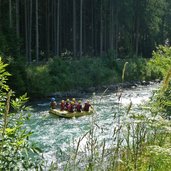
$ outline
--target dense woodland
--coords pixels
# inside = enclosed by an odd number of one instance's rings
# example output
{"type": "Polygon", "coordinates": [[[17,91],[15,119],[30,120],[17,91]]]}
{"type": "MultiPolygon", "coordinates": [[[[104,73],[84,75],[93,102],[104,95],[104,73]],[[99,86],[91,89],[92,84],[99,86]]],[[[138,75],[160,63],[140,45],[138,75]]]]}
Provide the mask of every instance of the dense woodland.
{"type": "Polygon", "coordinates": [[[128,71],[124,81],[148,80],[157,78],[153,74],[150,75],[145,62],[141,57],[150,58],[154,49],[160,45],[169,45],[171,40],[171,0],[114,0],[75,0],[0,0],[0,54],[5,62],[9,64],[8,70],[12,75],[9,80],[9,85],[17,92],[21,95],[26,92],[31,96],[39,96],[51,94],[52,92],[69,90],[73,88],[88,87],[105,84],[117,83],[121,81],[122,69],[125,62],[129,62],[128,71]],[[118,59],[122,59],[121,63],[118,59]]]}
{"type": "Polygon", "coordinates": [[[170,42],[171,34],[171,0],[111,0],[0,0],[0,50],[3,56],[10,56],[14,57],[21,56],[25,58],[28,63],[44,61],[53,56],[72,56],[75,58],[79,58],[87,56],[102,56],[108,53],[112,53],[117,57],[144,56],[149,58],[156,45],[163,44],[170,42]]]}

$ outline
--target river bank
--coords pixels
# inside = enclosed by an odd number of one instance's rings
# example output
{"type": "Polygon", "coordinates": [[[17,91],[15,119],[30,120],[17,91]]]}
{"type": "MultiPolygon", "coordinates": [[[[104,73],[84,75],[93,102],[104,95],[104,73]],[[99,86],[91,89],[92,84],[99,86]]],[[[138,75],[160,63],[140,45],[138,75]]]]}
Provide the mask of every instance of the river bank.
{"type": "Polygon", "coordinates": [[[60,92],[55,92],[51,94],[48,95],[47,98],[53,97],[60,98],[70,98],[74,97],[77,98],[89,96],[90,94],[97,93],[103,93],[105,91],[106,93],[115,92],[121,89],[127,89],[134,88],[140,85],[144,86],[148,85],[152,85],[156,83],[160,83],[161,80],[158,79],[151,81],[139,81],[127,82],[114,84],[99,86],[90,87],[85,89],[86,88],[80,88],[82,87],[68,91],[60,92]]]}

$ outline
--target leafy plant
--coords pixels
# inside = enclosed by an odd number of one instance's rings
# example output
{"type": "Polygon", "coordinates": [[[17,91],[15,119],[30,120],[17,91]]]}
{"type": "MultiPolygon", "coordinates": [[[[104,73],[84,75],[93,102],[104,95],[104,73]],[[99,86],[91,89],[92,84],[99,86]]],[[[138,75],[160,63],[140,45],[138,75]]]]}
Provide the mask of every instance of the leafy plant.
{"type": "Polygon", "coordinates": [[[149,62],[148,65],[149,68],[151,68],[151,76],[153,77],[162,79],[167,73],[169,68],[170,68],[171,64],[171,47],[165,46],[159,46],[156,51],[153,51],[152,58],[149,62]]]}
{"type": "Polygon", "coordinates": [[[1,98],[0,105],[0,114],[2,115],[0,118],[0,170],[24,170],[35,169],[35,170],[44,168],[43,167],[43,162],[42,158],[38,155],[40,151],[40,149],[33,144],[29,142],[29,138],[32,133],[31,131],[27,131],[25,127],[24,126],[24,122],[29,119],[30,115],[27,112],[29,108],[25,106],[25,103],[28,99],[26,94],[22,96],[19,98],[15,98],[14,99],[15,95],[6,83],[7,79],[7,76],[11,75],[7,72],[6,72],[5,68],[7,65],[2,62],[1,57],[0,60],[0,94],[1,98]]]}

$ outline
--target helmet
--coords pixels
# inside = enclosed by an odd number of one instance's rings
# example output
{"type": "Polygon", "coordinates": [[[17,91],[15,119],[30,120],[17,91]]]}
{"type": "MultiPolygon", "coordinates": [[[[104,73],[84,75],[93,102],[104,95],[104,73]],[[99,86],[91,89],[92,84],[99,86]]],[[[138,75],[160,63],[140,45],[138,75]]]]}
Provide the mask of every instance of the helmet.
{"type": "Polygon", "coordinates": [[[69,99],[65,100],[68,102],[69,102],[69,99]]]}
{"type": "Polygon", "coordinates": [[[71,103],[72,104],[74,104],[73,100],[71,103]]]}
{"type": "Polygon", "coordinates": [[[81,101],[81,100],[79,100],[78,102],[80,105],[81,101]]]}
{"type": "Polygon", "coordinates": [[[87,100],[88,105],[89,104],[89,100],[87,100]]]}
{"type": "Polygon", "coordinates": [[[55,98],[53,97],[52,96],[51,101],[55,101],[55,98]]]}
{"type": "Polygon", "coordinates": [[[72,97],[72,101],[75,101],[77,99],[73,98],[72,97]]]}
{"type": "Polygon", "coordinates": [[[61,103],[64,103],[66,101],[62,100],[61,103]]]}

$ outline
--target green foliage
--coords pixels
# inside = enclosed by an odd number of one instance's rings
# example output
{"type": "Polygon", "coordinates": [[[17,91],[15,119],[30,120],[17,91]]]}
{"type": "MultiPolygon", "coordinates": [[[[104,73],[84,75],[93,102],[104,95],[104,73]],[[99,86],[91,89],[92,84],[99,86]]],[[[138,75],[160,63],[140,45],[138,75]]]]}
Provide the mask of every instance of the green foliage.
{"type": "Polygon", "coordinates": [[[20,97],[15,99],[12,91],[9,91],[9,87],[6,85],[7,77],[10,74],[4,70],[6,66],[0,59],[0,78],[1,82],[0,89],[0,95],[1,99],[0,104],[0,113],[3,117],[0,117],[0,170],[25,170],[36,169],[34,170],[42,169],[43,164],[42,161],[43,161],[39,155],[37,155],[40,151],[40,149],[33,144],[29,142],[29,138],[32,133],[31,131],[27,131],[25,127],[24,126],[24,122],[29,119],[29,115],[27,111],[28,109],[29,108],[24,105],[28,99],[26,94],[20,97]]]}
{"type": "Polygon", "coordinates": [[[170,48],[161,46],[159,46],[156,52],[153,52],[153,58],[149,60],[141,57],[128,58],[122,59],[118,59],[113,55],[105,56],[101,58],[95,58],[85,57],[80,60],[73,60],[71,57],[66,59],[57,58],[51,59],[45,64],[25,66],[24,61],[18,59],[8,58],[9,67],[8,67],[12,74],[12,76],[9,80],[10,85],[12,85],[13,89],[19,93],[17,94],[28,92],[29,96],[36,97],[40,97],[45,96],[57,91],[67,91],[73,89],[81,88],[85,89],[88,87],[94,86],[107,85],[113,83],[119,83],[123,81],[122,79],[123,73],[122,73],[125,63],[128,62],[127,66],[124,72],[124,80],[129,82],[134,81],[140,81],[149,80],[162,79],[167,70],[171,63],[170,60],[170,48]]]}
{"type": "Polygon", "coordinates": [[[51,78],[50,84],[51,83],[54,89],[54,91],[65,90],[67,90],[70,86],[72,89],[72,82],[75,80],[72,80],[72,78],[71,74],[73,69],[72,70],[68,70],[70,69],[70,64],[71,60],[70,62],[66,62],[63,60],[56,58],[53,60],[49,61],[49,67],[48,65],[49,70],[49,74],[51,78]]]}
{"type": "Polygon", "coordinates": [[[154,77],[163,78],[166,74],[171,65],[171,47],[165,46],[159,46],[156,51],[153,51],[153,56],[151,60],[149,61],[148,66],[149,67],[151,68],[151,73],[152,77],[154,77]]]}
{"type": "Polygon", "coordinates": [[[164,117],[171,117],[171,92],[170,94],[171,90],[171,69],[170,69],[167,74],[162,84],[162,87],[158,90],[155,92],[153,99],[153,103],[151,104],[153,104],[152,109],[153,107],[153,112],[156,114],[160,112],[164,117]]]}
{"type": "Polygon", "coordinates": [[[8,48],[7,42],[5,38],[5,34],[4,36],[0,31],[0,54],[3,53],[5,53],[7,48],[8,48]]]}
{"type": "Polygon", "coordinates": [[[7,27],[4,28],[5,32],[1,32],[1,29],[0,32],[0,54],[2,53],[3,56],[9,56],[18,57],[20,53],[20,42],[17,38],[16,34],[14,30],[7,27]]]}
{"type": "Polygon", "coordinates": [[[70,60],[68,61],[57,58],[53,59],[51,59],[46,65],[32,66],[27,67],[27,75],[28,89],[28,93],[29,93],[34,96],[44,96],[56,91],[64,91],[78,88],[83,87],[81,88],[86,88],[92,86],[103,85],[101,84],[111,83],[113,79],[113,74],[112,76],[113,71],[107,67],[106,68],[106,64],[103,64],[103,61],[99,59],[94,59],[90,58],[81,60],[70,60]]]}
{"type": "Polygon", "coordinates": [[[153,75],[158,76],[160,79],[164,78],[163,85],[162,83],[162,88],[156,92],[154,97],[153,100],[154,103],[152,104],[156,107],[153,107],[153,110],[156,110],[156,113],[160,111],[160,113],[163,113],[163,115],[168,116],[170,116],[171,110],[171,94],[170,96],[171,88],[171,51],[171,47],[163,46],[159,46],[157,49],[157,51],[153,52],[153,57],[149,62],[149,67],[154,70],[151,70],[153,75]]]}
{"type": "Polygon", "coordinates": [[[170,152],[171,152],[169,148],[170,147],[167,147],[153,146],[149,148],[150,152],[150,163],[149,168],[150,166],[151,170],[160,171],[171,170],[171,159],[170,152]]]}
{"type": "Polygon", "coordinates": [[[111,69],[106,66],[104,61],[99,58],[94,59],[92,58],[88,58],[84,60],[82,60],[80,64],[78,62],[77,66],[79,66],[80,74],[78,74],[78,80],[82,78],[83,77],[87,77],[87,83],[86,87],[89,86],[93,86],[106,84],[107,82],[110,83],[111,79],[113,73],[111,69]]]}
{"type": "Polygon", "coordinates": [[[119,74],[120,78],[122,78],[123,76],[122,70],[124,67],[125,63],[127,63],[127,65],[124,72],[124,79],[126,81],[130,81],[128,82],[132,81],[145,80],[150,80],[151,78],[150,72],[150,68],[147,67],[147,63],[148,61],[146,59],[139,57],[140,58],[136,57],[138,58],[134,58],[119,60],[115,60],[114,65],[114,69],[116,70],[115,72],[119,74]]]}
{"type": "Polygon", "coordinates": [[[51,77],[49,73],[49,71],[47,65],[42,65],[38,66],[28,66],[26,70],[27,76],[26,83],[27,89],[27,93],[28,91],[29,95],[32,95],[32,97],[38,97],[47,95],[50,91],[52,86],[56,86],[55,85],[51,83],[51,77]]]}
{"type": "Polygon", "coordinates": [[[12,75],[9,79],[8,83],[11,88],[15,91],[17,95],[20,95],[26,93],[27,89],[26,80],[26,73],[25,64],[25,60],[22,59],[24,58],[17,56],[19,57],[13,58],[15,57],[10,57],[6,58],[7,64],[8,62],[8,66],[7,68],[10,73],[12,73],[12,75]]]}
{"type": "Polygon", "coordinates": [[[7,77],[7,76],[11,76],[10,75],[5,69],[6,66],[7,68],[7,64],[5,64],[2,62],[2,58],[0,56],[0,92],[2,92],[4,90],[8,91],[9,89],[10,88],[6,85],[7,77]]]}
{"type": "Polygon", "coordinates": [[[152,0],[148,2],[147,5],[145,13],[146,13],[145,23],[147,24],[147,28],[149,29],[150,36],[151,35],[153,36],[150,38],[155,38],[160,30],[160,26],[162,21],[162,16],[164,15],[166,8],[167,2],[166,4],[165,0],[155,1],[156,0],[152,0]]]}
{"type": "Polygon", "coordinates": [[[111,57],[97,58],[92,58],[86,57],[80,60],[74,60],[71,58],[66,59],[56,58],[49,60],[47,64],[41,65],[33,65],[27,67],[26,72],[27,92],[34,97],[45,96],[54,92],[59,91],[67,91],[72,89],[83,88],[85,89],[92,86],[108,85],[109,84],[122,82],[121,77],[122,79],[122,71],[124,67],[125,62],[128,62],[124,75],[124,81],[150,80],[152,78],[151,73],[151,69],[148,65],[148,61],[143,58],[122,59],[116,59],[111,57]]]}

